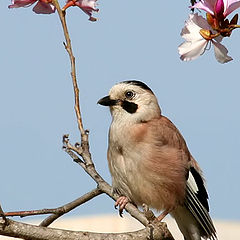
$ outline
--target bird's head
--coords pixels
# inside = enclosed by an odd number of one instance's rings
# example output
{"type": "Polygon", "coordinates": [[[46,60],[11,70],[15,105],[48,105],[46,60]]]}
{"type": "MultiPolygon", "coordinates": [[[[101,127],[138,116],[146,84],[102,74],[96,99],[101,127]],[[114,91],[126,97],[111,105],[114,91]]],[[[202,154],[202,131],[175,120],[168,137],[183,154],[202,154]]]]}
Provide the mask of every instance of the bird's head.
{"type": "Polygon", "coordinates": [[[104,106],[109,106],[112,115],[114,119],[118,118],[118,120],[128,119],[134,120],[136,122],[144,122],[160,116],[161,112],[156,98],[154,94],[150,88],[144,83],[134,80],[130,80],[132,81],[127,81],[121,82],[113,86],[109,91],[109,95],[99,100],[98,103],[104,106]]]}

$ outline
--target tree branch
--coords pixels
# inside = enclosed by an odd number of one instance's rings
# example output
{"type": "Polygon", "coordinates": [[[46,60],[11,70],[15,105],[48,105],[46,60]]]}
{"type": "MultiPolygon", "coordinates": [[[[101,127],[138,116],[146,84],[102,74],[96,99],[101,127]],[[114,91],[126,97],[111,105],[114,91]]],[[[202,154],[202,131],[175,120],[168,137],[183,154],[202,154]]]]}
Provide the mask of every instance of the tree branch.
{"type": "Polygon", "coordinates": [[[65,18],[66,12],[61,10],[58,0],[52,0],[53,5],[55,6],[61,22],[63,30],[66,43],[64,43],[65,48],[68,53],[70,59],[71,67],[71,74],[74,91],[75,107],[74,107],[77,119],[78,125],[79,130],[81,134],[81,137],[84,138],[86,134],[86,133],[83,126],[81,114],[80,110],[79,95],[79,90],[77,82],[76,73],[75,58],[73,54],[71,42],[65,18]]]}
{"type": "Polygon", "coordinates": [[[70,211],[84,203],[99,195],[103,193],[100,189],[97,188],[93,190],[92,191],[87,193],[79,198],[57,209],[61,210],[53,214],[41,222],[39,226],[43,226],[46,227],[50,225],[51,223],[64,214],[70,211]]]}
{"type": "MultiPolygon", "coordinates": [[[[52,214],[44,220],[43,221],[40,225],[41,226],[48,226],[54,221],[58,218],[74,209],[75,208],[81,205],[95,197],[103,193],[99,188],[95,188],[95,189],[87,193],[71,202],[64,205],[60,207],[51,209],[45,209],[35,210],[25,211],[5,212],[3,216],[8,216],[12,217],[17,216],[22,217],[47,214],[52,214]]],[[[0,216],[2,216],[1,211],[0,212],[0,216]]]]}
{"type": "Polygon", "coordinates": [[[10,217],[20,217],[22,218],[28,216],[32,216],[48,214],[53,214],[58,212],[59,210],[58,208],[55,208],[51,209],[46,209],[34,210],[18,211],[4,212],[5,216],[10,217]]]}
{"type": "Polygon", "coordinates": [[[8,226],[5,225],[4,220],[0,220],[0,234],[2,235],[20,238],[23,238],[27,240],[103,240],[101,239],[108,240],[116,240],[114,239],[123,240],[144,240],[148,239],[155,240],[174,240],[172,236],[168,230],[165,223],[156,223],[155,225],[151,225],[141,230],[133,232],[121,233],[98,233],[74,231],[41,227],[33,225],[17,222],[12,220],[8,220],[8,226]]]}

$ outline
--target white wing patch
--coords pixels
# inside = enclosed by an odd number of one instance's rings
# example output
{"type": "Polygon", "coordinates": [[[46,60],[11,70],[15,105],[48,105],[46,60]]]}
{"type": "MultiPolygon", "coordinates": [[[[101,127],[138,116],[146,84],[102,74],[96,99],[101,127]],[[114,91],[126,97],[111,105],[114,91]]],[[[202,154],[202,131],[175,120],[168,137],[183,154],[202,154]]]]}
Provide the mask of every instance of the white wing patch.
{"type": "Polygon", "coordinates": [[[197,193],[199,190],[195,180],[191,172],[189,170],[189,176],[187,181],[189,185],[194,192],[195,193],[197,193]]]}

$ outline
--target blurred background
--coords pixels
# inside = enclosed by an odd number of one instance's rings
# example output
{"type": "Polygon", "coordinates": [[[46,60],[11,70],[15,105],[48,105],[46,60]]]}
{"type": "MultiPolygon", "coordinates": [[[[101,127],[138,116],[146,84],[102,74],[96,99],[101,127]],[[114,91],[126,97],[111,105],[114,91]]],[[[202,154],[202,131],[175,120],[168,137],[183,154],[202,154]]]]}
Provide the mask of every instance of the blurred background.
{"type": "MultiPolygon", "coordinates": [[[[215,219],[240,222],[239,158],[240,140],[240,114],[239,110],[240,94],[239,66],[240,62],[240,33],[237,29],[229,39],[224,39],[223,43],[229,50],[229,55],[235,60],[223,65],[215,60],[213,49],[211,49],[198,59],[188,63],[180,61],[177,46],[183,42],[180,33],[189,14],[188,1],[152,1],[148,3],[136,0],[108,1],[100,0],[98,6],[101,10],[95,15],[98,19],[97,23],[88,21],[88,17],[77,6],[67,10],[67,20],[76,59],[77,73],[80,90],[80,97],[84,126],[90,130],[90,149],[97,169],[104,179],[111,183],[106,159],[108,130],[111,120],[108,109],[96,104],[101,97],[105,96],[113,85],[123,80],[136,79],[143,81],[153,90],[158,98],[163,114],[171,119],[183,134],[193,156],[198,160],[205,174],[210,198],[211,216],[215,219]]],[[[71,201],[96,187],[92,179],[62,150],[62,135],[69,133],[72,144],[80,140],[74,110],[73,93],[68,56],[63,45],[63,34],[57,14],[45,15],[38,15],[32,12],[32,7],[8,10],[9,1],[1,1],[0,8],[1,43],[0,64],[1,71],[0,104],[1,113],[0,124],[0,176],[0,203],[5,211],[13,211],[56,207],[71,201]]],[[[112,214],[117,215],[113,201],[105,195],[101,195],[68,214],[71,217],[90,215],[112,214]]],[[[62,7],[65,1],[59,1],[62,7]]]]}

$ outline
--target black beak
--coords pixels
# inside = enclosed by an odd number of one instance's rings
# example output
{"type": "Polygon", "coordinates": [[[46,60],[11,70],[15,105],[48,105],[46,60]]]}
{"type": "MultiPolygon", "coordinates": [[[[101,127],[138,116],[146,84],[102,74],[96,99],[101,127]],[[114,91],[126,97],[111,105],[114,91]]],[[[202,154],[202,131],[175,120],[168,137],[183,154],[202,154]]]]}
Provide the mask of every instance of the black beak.
{"type": "Polygon", "coordinates": [[[104,106],[112,106],[116,105],[118,101],[116,100],[109,99],[111,98],[108,96],[101,98],[97,103],[104,106]]]}

